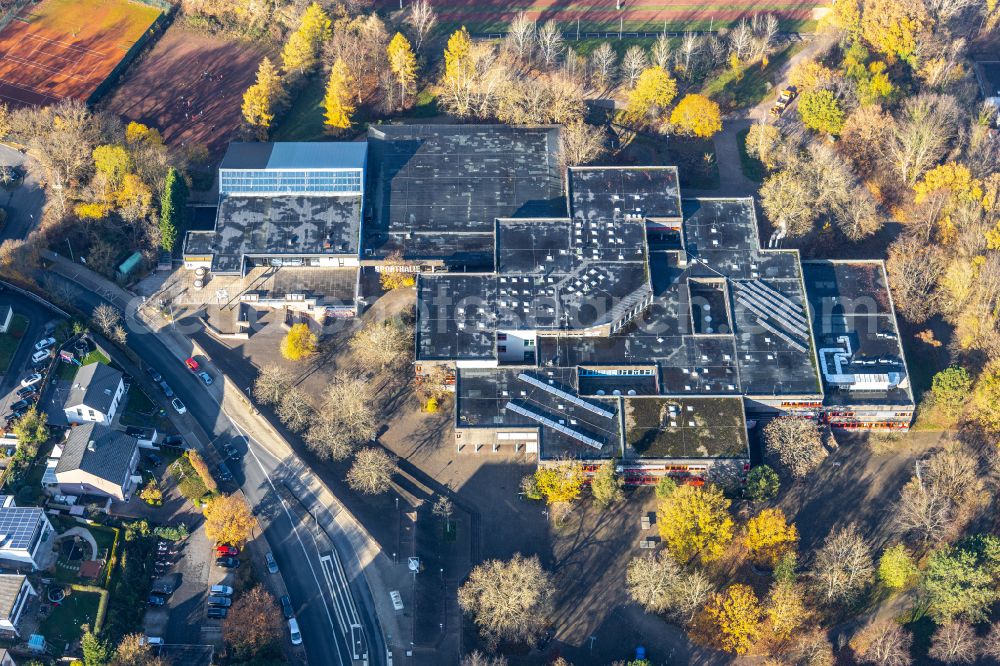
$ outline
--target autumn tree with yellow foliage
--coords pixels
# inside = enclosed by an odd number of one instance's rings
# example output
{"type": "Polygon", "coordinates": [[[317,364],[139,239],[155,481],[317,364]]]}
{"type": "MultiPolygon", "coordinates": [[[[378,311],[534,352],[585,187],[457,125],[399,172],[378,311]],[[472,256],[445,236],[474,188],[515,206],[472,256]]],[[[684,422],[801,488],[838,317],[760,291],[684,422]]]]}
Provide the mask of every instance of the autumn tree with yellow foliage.
{"type": "Polygon", "coordinates": [[[288,74],[294,77],[300,77],[310,72],[316,67],[321,47],[330,37],[332,24],[330,18],[320,5],[314,2],[308,6],[302,15],[298,29],[290,35],[281,53],[283,70],[288,74]]]}
{"type": "Polygon", "coordinates": [[[934,24],[922,0],[865,0],[860,20],[860,28],[862,36],[872,47],[891,60],[899,59],[914,65],[920,39],[934,24]]]}
{"type": "Polygon", "coordinates": [[[469,77],[473,74],[472,41],[466,28],[462,25],[462,28],[454,32],[449,39],[444,54],[445,66],[443,82],[446,86],[450,82],[456,82],[469,77]]]}
{"type": "Polygon", "coordinates": [[[675,106],[670,116],[670,121],[680,133],[707,138],[722,130],[722,119],[719,105],[704,95],[696,94],[688,94],[675,106]]]}
{"type": "Polygon", "coordinates": [[[398,85],[399,96],[397,108],[405,107],[408,96],[412,94],[417,75],[416,68],[416,58],[410,43],[401,33],[397,32],[388,45],[386,51],[390,69],[398,85]]]}
{"type": "Polygon", "coordinates": [[[721,593],[714,593],[699,619],[697,633],[702,639],[728,652],[740,655],[747,654],[760,636],[765,613],[758,598],[750,586],[742,584],[734,584],[721,593]]]}
{"type": "Polygon", "coordinates": [[[787,553],[795,549],[799,536],[796,526],[788,522],[782,510],[777,508],[769,508],[762,511],[748,520],[744,540],[744,544],[750,553],[751,559],[758,564],[774,567],[787,553]]]}
{"type": "Polygon", "coordinates": [[[242,115],[247,128],[252,131],[259,140],[266,140],[276,113],[286,100],[286,95],[280,75],[269,58],[265,57],[260,63],[256,78],[256,82],[248,88],[244,95],[242,107],[242,115]]]}
{"type": "Polygon", "coordinates": [[[790,581],[778,581],[772,585],[765,603],[765,612],[768,622],[768,628],[771,635],[778,640],[784,640],[792,636],[807,620],[809,613],[805,605],[803,593],[799,586],[790,581]]]}
{"type": "Polygon", "coordinates": [[[308,324],[304,323],[298,323],[291,326],[288,332],[281,343],[280,350],[283,357],[292,361],[298,361],[307,358],[315,353],[317,349],[318,341],[317,337],[309,328],[308,324]]]}
{"type": "Polygon", "coordinates": [[[380,284],[384,291],[389,291],[401,288],[409,288],[415,286],[416,280],[416,273],[404,269],[411,265],[410,262],[405,261],[401,250],[396,250],[388,255],[383,263],[382,270],[379,272],[380,284]]]}
{"type": "Polygon", "coordinates": [[[659,507],[657,524],[661,535],[669,552],[680,563],[685,564],[697,555],[703,563],[716,559],[721,555],[733,537],[733,521],[729,513],[730,501],[725,498],[721,488],[710,484],[702,487],[685,485],[679,487],[662,500],[659,507]]]}
{"type": "Polygon", "coordinates": [[[246,503],[242,498],[236,495],[220,495],[210,499],[204,510],[206,535],[211,540],[217,543],[236,545],[241,544],[249,539],[256,524],[256,520],[246,503]]]}
{"type": "Polygon", "coordinates": [[[550,505],[564,503],[570,503],[579,497],[581,493],[584,479],[583,469],[580,463],[575,461],[564,461],[538,468],[534,475],[538,490],[550,505]]]}
{"type": "Polygon", "coordinates": [[[622,115],[622,119],[625,123],[637,125],[654,125],[660,123],[666,116],[666,110],[677,94],[677,87],[676,82],[661,66],[654,66],[643,70],[638,79],[634,88],[629,92],[627,105],[622,115]]]}
{"type": "Polygon", "coordinates": [[[353,80],[344,61],[338,58],[332,66],[327,85],[324,99],[325,125],[329,131],[336,132],[349,128],[351,124],[351,115],[355,109],[351,87],[353,80]]]}

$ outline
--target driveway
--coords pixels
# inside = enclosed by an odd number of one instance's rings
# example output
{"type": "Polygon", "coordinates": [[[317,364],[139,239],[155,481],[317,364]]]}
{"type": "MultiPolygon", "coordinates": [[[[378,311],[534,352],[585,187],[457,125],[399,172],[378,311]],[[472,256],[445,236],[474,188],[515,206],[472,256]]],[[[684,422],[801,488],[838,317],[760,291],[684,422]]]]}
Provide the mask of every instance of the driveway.
{"type": "Polygon", "coordinates": [[[0,240],[24,238],[40,222],[45,198],[40,180],[41,166],[18,151],[5,145],[0,145],[0,166],[19,166],[26,172],[23,182],[11,191],[0,188],[0,205],[7,209],[8,217],[6,224],[0,232],[0,240]]]}

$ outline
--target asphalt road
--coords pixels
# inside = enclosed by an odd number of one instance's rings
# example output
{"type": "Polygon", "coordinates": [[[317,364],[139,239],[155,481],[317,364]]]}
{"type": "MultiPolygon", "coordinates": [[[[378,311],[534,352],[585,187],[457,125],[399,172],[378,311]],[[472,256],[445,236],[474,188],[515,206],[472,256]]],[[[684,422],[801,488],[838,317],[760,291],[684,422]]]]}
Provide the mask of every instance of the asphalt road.
{"type": "MultiPolygon", "coordinates": [[[[241,458],[227,464],[264,526],[266,538],[282,571],[299,622],[306,654],[310,663],[328,666],[349,666],[352,662],[347,653],[347,643],[334,616],[334,592],[326,582],[320,566],[321,554],[300,521],[295,520],[275,489],[290,472],[281,461],[276,460],[251,440],[248,445],[253,451],[244,451],[247,445],[240,445],[241,458]]],[[[183,366],[157,337],[149,332],[138,332],[137,324],[130,326],[128,344],[143,361],[144,366],[152,366],[161,374],[187,408],[186,418],[193,418],[219,447],[240,434],[199,380],[183,366]]],[[[78,292],[75,301],[80,309],[89,310],[107,301],[124,310],[126,304],[114,301],[113,296],[94,293],[85,284],[57,275],[78,292]]],[[[372,649],[371,663],[382,663],[378,651],[372,649]]],[[[370,628],[376,625],[368,616],[364,624],[370,628]]]]}
{"type": "Polygon", "coordinates": [[[0,165],[20,166],[26,170],[25,178],[19,186],[10,191],[0,188],[0,205],[7,210],[8,219],[0,233],[0,239],[18,239],[25,238],[41,219],[45,196],[39,180],[40,167],[17,150],[0,144],[0,165]]]}

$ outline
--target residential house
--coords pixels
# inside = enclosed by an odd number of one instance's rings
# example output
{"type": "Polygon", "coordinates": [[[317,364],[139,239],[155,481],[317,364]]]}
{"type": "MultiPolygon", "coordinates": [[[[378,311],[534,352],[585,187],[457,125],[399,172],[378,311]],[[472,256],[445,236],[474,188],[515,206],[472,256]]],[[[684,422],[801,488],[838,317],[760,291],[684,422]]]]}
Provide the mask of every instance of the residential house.
{"type": "Polygon", "coordinates": [[[93,422],[70,429],[63,446],[63,452],[55,467],[55,475],[61,495],[99,495],[122,501],[127,500],[141,479],[133,475],[139,460],[139,445],[137,439],[125,433],[93,422]]]}
{"type": "Polygon", "coordinates": [[[17,507],[11,495],[0,496],[0,560],[38,568],[50,538],[54,531],[43,510],[38,507],[17,507]]]}
{"type": "Polygon", "coordinates": [[[123,376],[121,372],[103,363],[91,363],[80,368],[67,394],[64,404],[64,411],[69,424],[79,424],[92,422],[104,425],[111,425],[125,391],[123,376]]]}
{"type": "MultiPolygon", "coordinates": [[[[37,596],[37,593],[25,575],[0,574],[0,633],[19,635],[18,624],[30,597],[37,596]]],[[[0,657],[0,666],[13,663],[5,649],[0,657]]]]}

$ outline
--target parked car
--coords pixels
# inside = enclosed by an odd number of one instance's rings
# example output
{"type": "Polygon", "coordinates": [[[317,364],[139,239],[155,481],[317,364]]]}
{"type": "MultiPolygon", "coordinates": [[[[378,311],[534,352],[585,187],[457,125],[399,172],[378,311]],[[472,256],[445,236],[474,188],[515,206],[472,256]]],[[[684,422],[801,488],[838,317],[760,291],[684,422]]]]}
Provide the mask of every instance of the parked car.
{"type": "Polygon", "coordinates": [[[33,373],[21,381],[21,387],[30,387],[42,381],[43,377],[42,373],[33,373]]]}
{"type": "Polygon", "coordinates": [[[166,604],[167,598],[165,595],[154,592],[148,595],[148,601],[149,605],[154,606],[163,606],[166,604]]]}
{"type": "Polygon", "coordinates": [[[56,343],[56,339],[53,337],[47,337],[37,342],[34,346],[34,350],[39,351],[46,350],[56,343]]]}
{"type": "Polygon", "coordinates": [[[174,392],[173,391],[166,381],[160,381],[159,384],[160,387],[163,391],[166,397],[170,398],[174,396],[174,392]]]}
{"type": "Polygon", "coordinates": [[[158,466],[161,464],[162,460],[160,457],[153,453],[149,453],[145,456],[149,462],[154,466],[158,466]]]}
{"type": "Polygon", "coordinates": [[[227,608],[232,605],[232,599],[227,596],[218,596],[214,595],[208,597],[208,602],[209,606],[214,606],[218,607],[227,608]]]}
{"type": "Polygon", "coordinates": [[[279,570],[278,566],[272,552],[268,551],[265,556],[265,559],[268,571],[271,574],[277,574],[279,570]]]}
{"type": "Polygon", "coordinates": [[[232,587],[226,585],[219,584],[215,585],[211,585],[210,592],[211,595],[225,596],[232,596],[234,591],[232,587]]]}
{"type": "Polygon", "coordinates": [[[183,446],[184,441],[182,435],[172,435],[167,437],[162,441],[162,445],[171,446],[183,446]]]}
{"type": "Polygon", "coordinates": [[[187,368],[193,372],[197,373],[200,367],[197,361],[192,357],[190,357],[184,361],[187,368]]]}
{"type": "Polygon", "coordinates": [[[237,459],[239,456],[239,452],[236,448],[229,444],[228,444],[223,447],[223,450],[227,458],[232,459],[237,459]]]}
{"type": "Polygon", "coordinates": [[[158,594],[166,596],[170,596],[174,591],[174,587],[172,583],[167,582],[163,582],[158,584],[154,587],[153,594],[158,594]]]}
{"type": "Polygon", "coordinates": [[[11,412],[26,411],[30,407],[33,402],[26,399],[22,399],[10,405],[11,412]]]}
{"type": "Polygon", "coordinates": [[[220,463],[217,468],[218,476],[224,481],[229,481],[233,480],[232,474],[228,468],[224,463],[220,463]]]}
{"type": "Polygon", "coordinates": [[[239,550],[237,547],[225,544],[217,546],[216,550],[219,556],[236,556],[239,554],[239,550]]]}
{"type": "Polygon", "coordinates": [[[285,619],[290,619],[294,617],[294,614],[290,599],[287,594],[280,597],[280,602],[285,619]]]}
{"type": "Polygon", "coordinates": [[[50,358],[50,354],[48,350],[41,350],[33,353],[31,357],[31,362],[34,364],[38,364],[50,358]]]}
{"type": "Polygon", "coordinates": [[[207,385],[213,385],[213,378],[207,372],[203,371],[198,373],[198,377],[207,385]]]}
{"type": "Polygon", "coordinates": [[[230,569],[234,569],[240,567],[240,561],[238,558],[230,556],[216,558],[216,565],[222,568],[230,569]]]}
{"type": "Polygon", "coordinates": [[[155,369],[151,367],[147,367],[146,370],[147,373],[155,383],[159,383],[162,381],[162,377],[155,369]]]}
{"type": "Polygon", "coordinates": [[[27,396],[34,395],[36,390],[34,386],[27,386],[21,388],[17,390],[16,394],[18,398],[26,398],[27,396]]]}
{"type": "Polygon", "coordinates": [[[213,606],[208,608],[207,613],[207,618],[216,618],[221,619],[226,617],[228,613],[228,609],[221,607],[215,607],[213,606]]]}
{"type": "Polygon", "coordinates": [[[293,645],[300,645],[302,642],[302,638],[297,621],[294,617],[288,620],[291,641],[293,645]]]}
{"type": "Polygon", "coordinates": [[[187,410],[185,406],[179,398],[175,398],[171,401],[171,405],[175,411],[179,414],[185,414],[187,410]]]}

